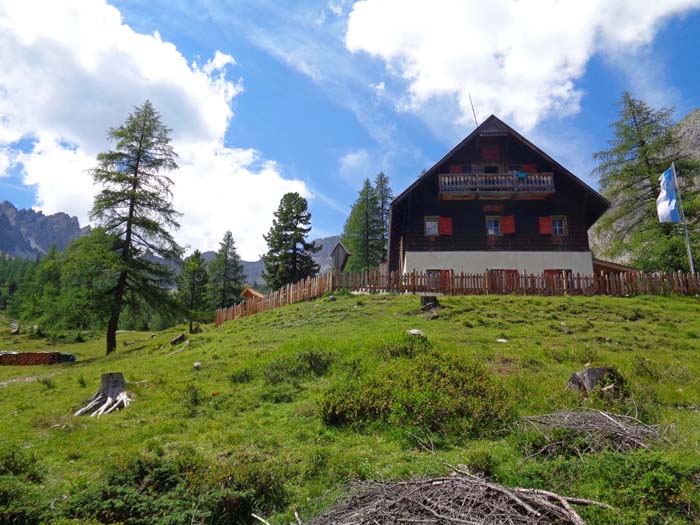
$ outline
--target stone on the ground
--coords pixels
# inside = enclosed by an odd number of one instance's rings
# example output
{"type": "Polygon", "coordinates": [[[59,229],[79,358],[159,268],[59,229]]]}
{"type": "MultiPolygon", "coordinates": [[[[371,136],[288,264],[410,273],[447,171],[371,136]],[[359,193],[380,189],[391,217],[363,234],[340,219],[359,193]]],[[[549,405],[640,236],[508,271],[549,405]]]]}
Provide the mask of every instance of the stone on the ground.
{"type": "Polygon", "coordinates": [[[183,333],[182,333],[177,336],[171,340],[170,344],[173,346],[184,342],[187,338],[185,334],[183,333]]]}

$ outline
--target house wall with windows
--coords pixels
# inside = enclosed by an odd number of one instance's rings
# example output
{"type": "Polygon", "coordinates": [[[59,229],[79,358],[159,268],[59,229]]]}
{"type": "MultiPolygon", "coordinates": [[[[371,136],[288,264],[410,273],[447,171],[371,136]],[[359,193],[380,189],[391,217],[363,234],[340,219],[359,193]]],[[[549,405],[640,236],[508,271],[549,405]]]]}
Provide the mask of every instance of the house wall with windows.
{"type": "Polygon", "coordinates": [[[496,118],[492,116],[398,197],[392,203],[388,266],[390,271],[446,271],[480,273],[489,270],[515,270],[536,273],[555,270],[586,274],[593,273],[587,231],[610,205],[605,199],[526,139],[496,118]]]}
{"type": "Polygon", "coordinates": [[[420,251],[407,251],[404,255],[403,267],[405,272],[411,272],[428,273],[449,270],[455,273],[475,274],[487,271],[504,271],[513,270],[523,273],[565,273],[588,275],[593,273],[592,257],[590,252],[586,251],[573,252],[563,251],[558,252],[540,251],[437,251],[430,252],[420,251]]]}

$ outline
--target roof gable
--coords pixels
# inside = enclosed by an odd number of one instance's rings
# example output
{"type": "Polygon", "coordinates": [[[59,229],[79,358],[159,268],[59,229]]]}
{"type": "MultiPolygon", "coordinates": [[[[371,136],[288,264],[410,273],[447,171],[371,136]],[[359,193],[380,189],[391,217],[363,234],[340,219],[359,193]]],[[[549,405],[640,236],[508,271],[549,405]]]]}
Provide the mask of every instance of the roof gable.
{"type": "Polygon", "coordinates": [[[393,200],[392,206],[399,202],[425,180],[436,172],[438,168],[447,162],[477,137],[493,137],[510,135],[550,163],[566,177],[573,181],[595,201],[599,210],[599,216],[606,211],[610,204],[608,200],[599,193],[530,141],[494,115],[491,115],[436,163],[393,200]]]}

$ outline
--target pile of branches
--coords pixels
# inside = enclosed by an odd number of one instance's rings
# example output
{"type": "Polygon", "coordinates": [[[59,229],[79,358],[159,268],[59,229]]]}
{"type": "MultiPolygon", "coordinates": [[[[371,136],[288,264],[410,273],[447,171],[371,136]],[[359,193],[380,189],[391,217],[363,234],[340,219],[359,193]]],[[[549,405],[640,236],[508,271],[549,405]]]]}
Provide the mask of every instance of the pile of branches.
{"type": "Polygon", "coordinates": [[[331,510],[310,522],[311,525],[338,525],[443,524],[479,525],[564,524],[584,525],[583,520],[572,505],[593,505],[611,509],[608,505],[590,500],[563,496],[545,490],[522,488],[509,488],[488,481],[458,468],[451,476],[440,478],[423,478],[393,482],[363,482],[353,485],[349,495],[339,500],[331,510]]]}
{"type": "Polygon", "coordinates": [[[585,444],[585,449],[580,452],[599,452],[603,450],[610,450],[618,452],[627,452],[641,448],[645,449],[653,442],[659,440],[661,436],[659,427],[645,424],[636,418],[592,409],[582,409],[574,411],[564,411],[541,415],[524,417],[515,424],[517,428],[524,431],[533,430],[542,435],[547,439],[554,440],[534,455],[547,451],[553,453],[557,448],[569,445],[562,440],[556,441],[557,436],[561,437],[561,430],[570,432],[574,436],[581,438],[579,441],[585,444]]]}

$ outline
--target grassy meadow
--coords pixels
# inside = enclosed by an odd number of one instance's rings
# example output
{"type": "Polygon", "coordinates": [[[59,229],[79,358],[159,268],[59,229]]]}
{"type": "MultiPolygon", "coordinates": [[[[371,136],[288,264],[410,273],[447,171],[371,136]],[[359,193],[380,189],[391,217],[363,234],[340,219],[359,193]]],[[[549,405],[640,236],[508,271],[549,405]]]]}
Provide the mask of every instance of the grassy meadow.
{"type": "Polygon", "coordinates": [[[0,350],[75,353],[76,363],[48,366],[0,368],[0,520],[9,523],[236,523],[250,521],[250,511],[264,513],[272,524],[293,522],[295,510],[306,520],[324,510],[351,480],[404,478],[447,473],[439,457],[505,484],[542,488],[610,503],[618,510],[580,509],[587,523],[700,523],[700,299],[696,297],[642,296],[632,298],[479,296],[442,298],[438,316],[422,312],[418,296],[359,296],[339,294],[335,300],[324,298],[228,322],[218,329],[208,325],[183,349],[168,342],[185,327],[155,333],[119,332],[117,352],[105,358],[103,337],[75,343],[75,333],[60,337],[9,336],[9,321],[1,319],[0,350]],[[512,430],[518,416],[539,414],[585,405],[633,415],[663,428],[665,440],[645,450],[623,454],[613,452],[534,454],[541,446],[536,437],[512,430]],[[98,418],[71,416],[97,390],[101,373],[123,371],[135,401],[125,410],[98,418]],[[626,381],[624,392],[585,399],[565,386],[570,375],[585,366],[614,366],[626,381]],[[433,441],[436,455],[419,447],[418,439],[433,441]],[[426,338],[409,338],[404,332],[414,328],[422,330],[426,338]]]}

